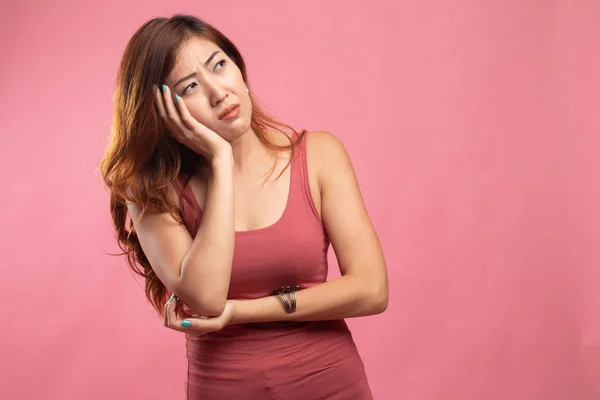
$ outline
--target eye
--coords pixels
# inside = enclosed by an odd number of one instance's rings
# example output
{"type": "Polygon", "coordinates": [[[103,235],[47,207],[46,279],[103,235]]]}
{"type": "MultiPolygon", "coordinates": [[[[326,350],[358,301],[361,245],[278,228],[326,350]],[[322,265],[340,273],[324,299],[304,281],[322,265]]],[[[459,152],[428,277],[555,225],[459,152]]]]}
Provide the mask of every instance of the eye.
{"type": "Polygon", "coordinates": [[[182,95],[185,94],[190,90],[196,86],[197,86],[197,83],[193,82],[185,88],[182,93],[182,95]]]}
{"type": "Polygon", "coordinates": [[[223,68],[226,63],[226,60],[222,60],[218,62],[215,66],[215,70],[223,68]],[[216,67],[220,66],[222,67],[218,68],[216,67]]]}

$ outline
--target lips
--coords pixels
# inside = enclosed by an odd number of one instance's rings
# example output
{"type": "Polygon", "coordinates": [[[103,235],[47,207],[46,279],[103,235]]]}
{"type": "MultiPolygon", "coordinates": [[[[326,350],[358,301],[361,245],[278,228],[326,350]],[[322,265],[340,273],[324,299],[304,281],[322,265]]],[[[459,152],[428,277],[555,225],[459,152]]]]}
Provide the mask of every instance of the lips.
{"type": "Polygon", "coordinates": [[[222,113],[218,116],[219,120],[220,120],[224,119],[226,116],[240,106],[237,104],[233,104],[224,109],[222,113]]]}

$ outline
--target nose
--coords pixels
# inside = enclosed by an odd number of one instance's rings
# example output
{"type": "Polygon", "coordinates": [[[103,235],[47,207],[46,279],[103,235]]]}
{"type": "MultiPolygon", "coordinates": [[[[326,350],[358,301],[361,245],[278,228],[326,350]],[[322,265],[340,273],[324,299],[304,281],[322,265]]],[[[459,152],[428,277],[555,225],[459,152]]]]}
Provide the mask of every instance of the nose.
{"type": "Polygon", "coordinates": [[[210,102],[212,107],[216,107],[228,97],[228,93],[216,82],[212,79],[207,79],[206,84],[206,88],[209,93],[210,102]]]}

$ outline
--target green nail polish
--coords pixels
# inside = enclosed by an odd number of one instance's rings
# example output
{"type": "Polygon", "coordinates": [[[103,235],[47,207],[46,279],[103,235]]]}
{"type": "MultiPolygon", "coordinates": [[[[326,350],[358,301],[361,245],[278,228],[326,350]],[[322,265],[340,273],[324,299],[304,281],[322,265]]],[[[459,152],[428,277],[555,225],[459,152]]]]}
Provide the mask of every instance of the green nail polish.
{"type": "Polygon", "coordinates": [[[162,87],[162,91],[163,93],[166,92],[167,86],[163,84],[162,87]]]}
{"type": "Polygon", "coordinates": [[[186,320],[185,320],[181,322],[181,326],[183,327],[187,327],[186,328],[191,326],[191,322],[186,320]]]}
{"type": "Polygon", "coordinates": [[[179,98],[179,97],[176,93],[175,95],[175,100],[178,104],[179,98]]]}

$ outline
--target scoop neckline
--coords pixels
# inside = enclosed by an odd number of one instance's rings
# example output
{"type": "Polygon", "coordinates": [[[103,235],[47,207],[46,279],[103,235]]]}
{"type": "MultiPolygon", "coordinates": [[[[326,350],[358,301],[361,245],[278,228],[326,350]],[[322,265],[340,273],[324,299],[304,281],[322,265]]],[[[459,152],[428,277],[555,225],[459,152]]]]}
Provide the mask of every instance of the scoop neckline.
{"type": "Polygon", "coordinates": [[[290,156],[290,163],[289,167],[290,181],[289,181],[287,198],[283,212],[279,218],[272,224],[265,227],[255,229],[239,231],[235,230],[234,232],[236,236],[246,236],[250,235],[263,233],[275,229],[281,222],[287,214],[291,200],[293,186],[294,160],[293,153],[290,156]]]}
{"type": "MultiPolygon", "coordinates": [[[[270,231],[276,228],[286,216],[288,212],[291,200],[292,193],[293,189],[293,176],[295,164],[294,160],[295,156],[294,154],[291,154],[289,167],[290,181],[288,187],[288,193],[284,210],[280,217],[272,224],[265,227],[255,229],[239,231],[235,230],[234,232],[235,236],[248,236],[262,233],[270,231]]],[[[190,193],[195,206],[200,212],[200,215],[203,214],[203,210],[200,206],[196,197],[191,189],[191,187],[188,180],[187,186],[190,193]]]]}

